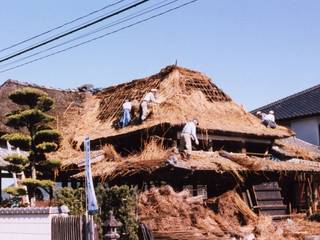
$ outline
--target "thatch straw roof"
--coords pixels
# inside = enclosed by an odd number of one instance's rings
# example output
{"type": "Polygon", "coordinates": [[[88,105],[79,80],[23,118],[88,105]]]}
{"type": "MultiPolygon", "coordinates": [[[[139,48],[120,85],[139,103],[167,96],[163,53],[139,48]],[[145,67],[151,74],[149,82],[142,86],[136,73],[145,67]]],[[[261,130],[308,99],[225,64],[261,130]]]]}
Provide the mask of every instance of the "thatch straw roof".
{"type": "Polygon", "coordinates": [[[106,139],[110,137],[128,133],[143,129],[165,124],[172,126],[181,126],[188,120],[194,117],[198,118],[200,123],[199,128],[217,133],[266,138],[278,138],[291,136],[294,133],[286,128],[280,126],[275,129],[267,128],[260,123],[259,119],[247,112],[240,106],[234,102],[206,76],[202,73],[175,66],[168,66],[155,75],[123,84],[106,88],[96,95],[88,98],[84,106],[80,122],[76,123],[77,134],[74,141],[81,142],[84,135],[88,135],[93,139],[106,139]],[[140,125],[134,125],[118,130],[114,129],[112,123],[118,119],[122,110],[122,104],[126,98],[140,102],[141,98],[152,88],[159,88],[158,99],[160,103],[154,106],[152,115],[140,125]]]}
{"type": "Polygon", "coordinates": [[[58,152],[53,153],[51,157],[63,160],[64,165],[72,164],[83,158],[83,154],[79,149],[85,135],[94,140],[105,139],[148,129],[158,126],[175,126],[180,127],[188,120],[194,117],[198,118],[200,122],[199,129],[203,133],[210,132],[215,134],[232,135],[273,139],[291,136],[292,132],[286,128],[280,126],[275,129],[267,128],[260,123],[259,119],[247,112],[240,106],[234,102],[206,76],[202,73],[175,66],[168,66],[155,75],[104,89],[96,95],[41,87],[10,80],[4,83],[0,88],[0,111],[1,115],[0,128],[7,130],[3,125],[4,115],[15,107],[8,98],[8,94],[19,87],[30,86],[43,90],[53,97],[56,103],[56,107],[52,113],[58,120],[56,124],[63,137],[61,147],[58,152]],[[151,88],[158,88],[158,99],[160,103],[154,106],[152,115],[140,125],[131,125],[125,128],[117,130],[112,125],[120,116],[124,100],[128,98],[139,103],[142,98],[151,88]]]}
{"type": "MultiPolygon", "coordinates": [[[[157,151],[155,145],[147,153],[143,152],[138,155],[126,158],[116,161],[102,160],[93,164],[92,169],[93,176],[102,178],[103,179],[112,180],[121,177],[129,176],[141,173],[145,173],[150,174],[159,169],[168,166],[181,169],[196,171],[213,171],[222,173],[226,172],[230,172],[237,176],[240,179],[242,179],[241,172],[248,172],[252,171],[257,172],[266,172],[270,171],[287,172],[291,171],[298,172],[320,172],[320,163],[308,161],[276,161],[269,158],[254,157],[238,153],[230,153],[223,151],[216,152],[194,151],[192,154],[191,159],[187,160],[181,159],[180,155],[172,153],[172,150],[165,150],[161,148],[157,151]]],[[[84,177],[83,172],[74,177],[84,177]]]]}
{"type": "Polygon", "coordinates": [[[305,160],[320,161],[320,147],[309,143],[295,137],[290,137],[283,139],[279,139],[275,141],[275,146],[273,146],[272,150],[276,153],[288,159],[291,158],[297,158],[305,160]]]}

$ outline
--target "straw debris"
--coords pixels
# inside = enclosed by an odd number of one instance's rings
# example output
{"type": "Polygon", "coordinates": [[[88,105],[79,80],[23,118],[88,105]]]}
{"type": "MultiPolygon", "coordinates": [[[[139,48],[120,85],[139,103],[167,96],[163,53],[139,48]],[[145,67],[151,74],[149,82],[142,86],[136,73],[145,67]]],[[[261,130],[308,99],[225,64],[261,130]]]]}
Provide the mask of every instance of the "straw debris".
{"type": "Polygon", "coordinates": [[[158,232],[168,232],[193,231],[208,237],[242,237],[247,233],[243,225],[256,221],[257,217],[251,210],[247,208],[241,198],[236,196],[236,192],[229,192],[214,200],[209,205],[214,205],[215,212],[204,204],[198,201],[188,201],[192,197],[185,191],[177,193],[169,186],[165,186],[160,188],[153,188],[141,194],[139,198],[139,215],[142,221],[152,230],[158,232]],[[234,216],[239,216],[238,218],[234,216]]]}
{"type": "Polygon", "coordinates": [[[252,212],[235,191],[229,191],[216,198],[210,199],[206,202],[192,201],[187,200],[193,198],[188,191],[176,192],[169,186],[164,186],[159,188],[153,187],[139,195],[139,214],[140,220],[148,226],[153,231],[155,235],[160,236],[164,239],[230,239],[233,237],[236,239],[247,239],[244,237],[252,235],[256,240],[267,240],[271,239],[278,240],[304,240],[307,236],[320,234],[320,223],[309,221],[302,215],[294,215],[289,219],[285,219],[276,221],[272,220],[271,216],[258,216],[252,212]]]}
{"type": "Polygon", "coordinates": [[[121,156],[117,153],[113,146],[114,145],[106,144],[103,148],[102,150],[104,155],[105,160],[104,161],[118,162],[122,161],[122,160],[121,156]]]}

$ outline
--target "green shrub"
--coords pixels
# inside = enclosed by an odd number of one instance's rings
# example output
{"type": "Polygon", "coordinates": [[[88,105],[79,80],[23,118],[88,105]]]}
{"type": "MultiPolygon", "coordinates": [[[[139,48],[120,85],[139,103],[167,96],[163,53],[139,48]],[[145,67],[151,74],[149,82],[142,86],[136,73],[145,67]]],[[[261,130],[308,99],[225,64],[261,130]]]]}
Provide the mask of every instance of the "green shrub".
{"type": "Polygon", "coordinates": [[[22,165],[26,165],[29,161],[28,158],[22,155],[18,154],[12,154],[10,155],[5,157],[4,160],[12,164],[22,165]]]}
{"type": "Polygon", "coordinates": [[[65,205],[69,208],[71,216],[72,215],[80,215],[85,213],[85,201],[86,203],[85,197],[85,193],[84,188],[73,189],[68,187],[63,187],[65,188],[56,189],[54,192],[54,199],[55,205],[60,206],[65,205]]]}
{"type": "MultiPolygon", "coordinates": [[[[95,222],[98,226],[99,229],[100,239],[102,239],[102,234],[103,223],[105,222],[109,212],[111,209],[113,211],[115,218],[123,224],[123,226],[119,228],[119,231],[122,235],[121,240],[138,240],[138,224],[135,213],[137,207],[135,190],[125,185],[119,186],[115,186],[111,188],[107,189],[100,184],[96,189],[96,193],[98,204],[100,208],[100,213],[95,216],[95,222]]],[[[62,188],[54,191],[54,199],[57,206],[65,205],[69,207],[70,214],[76,215],[85,213],[85,193],[83,188],[74,189],[70,188],[62,188]]]]}
{"type": "Polygon", "coordinates": [[[115,186],[108,189],[105,189],[100,185],[97,190],[98,195],[97,199],[99,203],[101,209],[100,218],[102,223],[105,222],[107,216],[110,210],[112,210],[116,219],[124,225],[119,229],[122,235],[121,239],[126,240],[138,240],[138,234],[137,236],[138,228],[138,223],[135,215],[137,206],[136,201],[136,194],[134,189],[126,185],[120,186],[115,186]]]}

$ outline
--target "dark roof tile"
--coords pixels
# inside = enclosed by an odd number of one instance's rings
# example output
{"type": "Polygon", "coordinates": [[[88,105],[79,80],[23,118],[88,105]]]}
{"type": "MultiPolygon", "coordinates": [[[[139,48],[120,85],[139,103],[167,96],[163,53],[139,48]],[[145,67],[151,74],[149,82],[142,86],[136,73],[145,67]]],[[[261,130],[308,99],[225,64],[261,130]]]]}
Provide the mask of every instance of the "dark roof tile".
{"type": "Polygon", "coordinates": [[[320,114],[320,84],[313,87],[297,93],[264,106],[259,108],[252,111],[252,113],[256,113],[258,111],[269,112],[267,111],[272,110],[275,112],[275,116],[277,120],[287,120],[289,119],[315,115],[320,114]]]}

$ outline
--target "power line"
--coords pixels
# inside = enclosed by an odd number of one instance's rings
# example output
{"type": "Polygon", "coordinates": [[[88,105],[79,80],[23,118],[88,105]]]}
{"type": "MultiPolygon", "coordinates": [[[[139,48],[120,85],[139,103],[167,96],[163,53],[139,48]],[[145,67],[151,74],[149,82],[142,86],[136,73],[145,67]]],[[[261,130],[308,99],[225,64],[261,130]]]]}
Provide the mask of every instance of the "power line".
{"type": "Polygon", "coordinates": [[[94,21],[101,18],[113,13],[123,8],[131,5],[131,4],[139,2],[141,0],[135,0],[135,1],[128,3],[118,8],[101,15],[98,16],[94,18],[84,22],[71,28],[65,30],[57,34],[51,36],[36,43],[25,47],[14,52],[8,54],[0,58],[1,59],[3,59],[10,56],[28,49],[43,43],[51,39],[59,36],[63,34],[78,28],[94,21]]]}
{"type": "Polygon", "coordinates": [[[38,34],[34,36],[21,41],[11,45],[5,48],[1,49],[0,48],[0,53],[13,48],[22,44],[30,41],[40,37],[54,31],[62,28],[75,22],[83,19],[102,11],[106,9],[116,5],[122,2],[127,1],[125,0],[120,0],[116,2],[105,6],[80,17],[74,19],[70,21],[58,26],[43,32],[38,34]]]}
{"type": "Polygon", "coordinates": [[[118,15],[123,12],[127,11],[140,5],[146,2],[151,1],[149,0],[143,0],[139,2],[131,5],[113,13],[94,21],[87,24],[83,26],[77,28],[68,32],[55,37],[42,43],[38,44],[37,45],[24,50],[17,53],[4,58],[0,60],[0,63],[8,60],[15,57],[40,47],[57,40],[61,38],[69,35],[79,31],[93,25],[103,21],[114,16],[118,15]]]}
{"type": "Polygon", "coordinates": [[[47,58],[72,49],[89,43],[105,37],[116,33],[129,28],[148,21],[166,14],[174,11],[191,4],[200,0],[192,0],[180,5],[157,14],[153,15],[149,17],[138,21],[120,28],[115,30],[99,36],[83,42],[77,44],[61,50],[52,53],[35,59],[13,67],[2,70],[0,73],[2,73],[28,65],[30,64],[47,58]]]}
{"type": "Polygon", "coordinates": [[[2,67],[8,66],[13,64],[35,56],[51,50],[57,48],[75,41],[91,35],[102,31],[133,19],[144,15],[162,8],[170,5],[176,2],[181,1],[179,0],[173,0],[169,2],[169,0],[164,0],[160,2],[148,7],[129,15],[125,17],[119,19],[103,27],[102,27],[90,32],[77,37],[64,42],[51,47],[37,52],[35,53],[19,59],[8,63],[6,64],[0,65],[0,69],[2,67]]]}

